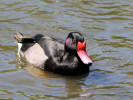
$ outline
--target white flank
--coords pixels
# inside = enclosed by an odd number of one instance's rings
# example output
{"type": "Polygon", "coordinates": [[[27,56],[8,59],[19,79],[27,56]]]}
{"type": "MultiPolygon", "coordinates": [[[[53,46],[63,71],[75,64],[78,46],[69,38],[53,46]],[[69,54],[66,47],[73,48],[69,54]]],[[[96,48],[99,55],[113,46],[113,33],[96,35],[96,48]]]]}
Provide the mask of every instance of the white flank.
{"type": "Polygon", "coordinates": [[[18,45],[18,55],[20,58],[20,52],[22,45],[21,43],[17,43],[18,45]]]}

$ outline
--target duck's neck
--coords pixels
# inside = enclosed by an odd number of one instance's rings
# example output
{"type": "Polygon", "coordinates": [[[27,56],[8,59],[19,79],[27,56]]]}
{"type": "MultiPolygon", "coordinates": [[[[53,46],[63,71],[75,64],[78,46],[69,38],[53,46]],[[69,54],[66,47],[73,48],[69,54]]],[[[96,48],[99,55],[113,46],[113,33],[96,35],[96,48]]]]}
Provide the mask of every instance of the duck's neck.
{"type": "Polygon", "coordinates": [[[75,56],[76,58],[75,54],[71,52],[65,51],[62,57],[61,58],[61,62],[66,61],[72,61],[74,58],[75,56]]]}

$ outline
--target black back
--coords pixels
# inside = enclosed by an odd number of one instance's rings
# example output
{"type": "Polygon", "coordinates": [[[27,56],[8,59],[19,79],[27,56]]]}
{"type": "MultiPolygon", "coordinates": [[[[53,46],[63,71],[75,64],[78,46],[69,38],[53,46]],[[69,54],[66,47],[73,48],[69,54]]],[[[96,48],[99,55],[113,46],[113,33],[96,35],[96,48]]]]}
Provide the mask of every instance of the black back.
{"type": "Polygon", "coordinates": [[[38,44],[40,44],[40,45],[43,49],[45,53],[48,57],[53,57],[54,58],[61,57],[63,55],[64,47],[64,41],[60,39],[56,39],[41,35],[42,34],[38,34],[33,37],[38,44]]]}

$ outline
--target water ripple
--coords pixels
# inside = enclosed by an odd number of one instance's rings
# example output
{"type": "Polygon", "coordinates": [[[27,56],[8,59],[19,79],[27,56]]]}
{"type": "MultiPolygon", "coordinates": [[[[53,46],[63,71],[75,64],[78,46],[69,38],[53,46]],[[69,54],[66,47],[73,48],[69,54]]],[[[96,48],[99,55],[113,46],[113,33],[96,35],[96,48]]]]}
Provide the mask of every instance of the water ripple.
{"type": "Polygon", "coordinates": [[[133,66],[132,60],[133,44],[133,4],[131,0],[122,1],[122,0],[82,0],[34,0],[30,1],[22,0],[0,0],[0,57],[1,55],[0,62],[0,99],[40,99],[83,99],[82,95],[84,96],[88,94],[92,96],[83,98],[107,100],[108,99],[132,99],[133,87],[133,70],[132,66],[133,66]],[[13,42],[13,37],[17,28],[23,33],[30,37],[38,33],[42,33],[49,36],[65,39],[70,31],[78,31],[82,33],[85,37],[87,44],[87,52],[94,63],[90,68],[90,74],[81,75],[81,76],[68,77],[54,74],[55,73],[45,72],[32,66],[27,65],[25,61],[18,62],[17,57],[17,46],[13,42]]]}

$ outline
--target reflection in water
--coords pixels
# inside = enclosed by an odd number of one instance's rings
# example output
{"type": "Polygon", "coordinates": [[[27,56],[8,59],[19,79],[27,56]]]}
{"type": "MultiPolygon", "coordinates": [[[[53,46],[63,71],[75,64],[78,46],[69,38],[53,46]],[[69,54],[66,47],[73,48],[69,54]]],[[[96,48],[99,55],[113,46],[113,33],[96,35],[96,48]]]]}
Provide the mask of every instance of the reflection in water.
{"type": "MultiPolygon", "coordinates": [[[[77,81],[87,76],[89,75],[87,74],[86,74],[78,76],[66,76],[58,74],[55,74],[55,73],[40,69],[28,63],[26,64],[28,65],[24,66],[20,64],[17,65],[17,67],[22,68],[28,71],[29,73],[30,71],[30,74],[35,76],[35,80],[36,78],[42,80],[44,83],[45,81],[44,85],[50,88],[49,93],[51,90],[51,92],[55,91],[54,95],[56,96],[53,96],[59,99],[63,99],[65,97],[69,98],[67,99],[72,98],[79,97],[81,96],[82,98],[87,97],[88,97],[92,94],[89,93],[80,86],[84,85],[85,84],[81,83],[77,81]],[[57,90],[61,90],[60,89],[64,88],[64,87],[66,88],[62,90],[57,92],[57,90]],[[61,95],[57,93],[63,92],[61,94],[61,95]]],[[[40,97],[48,97],[51,95],[40,95],[40,97]]],[[[20,91],[17,91],[20,93],[24,95],[27,95],[25,94],[20,91]]],[[[20,61],[19,63],[21,63],[20,61]]]]}
{"type": "Polygon", "coordinates": [[[1,0],[0,3],[0,68],[0,99],[20,99],[24,100],[29,99],[46,99],[79,99],[83,97],[98,100],[117,99],[128,100],[126,99],[132,100],[133,88],[133,62],[133,58],[132,54],[133,50],[133,12],[133,5],[132,0],[92,0],[66,0],[68,1],[60,0],[34,0],[30,1],[20,0],[22,1],[14,0],[1,0]],[[67,35],[70,31],[77,31],[82,33],[85,37],[87,44],[87,51],[94,63],[90,69],[90,75],[72,76],[63,76],[49,72],[43,71],[25,63],[23,61],[18,63],[18,61],[14,60],[15,56],[17,53],[17,46],[13,42],[13,38],[16,28],[29,36],[33,36],[34,34],[41,33],[45,35],[65,39],[67,35]]]}
{"type": "Polygon", "coordinates": [[[58,77],[58,74],[55,74],[51,72],[49,72],[45,70],[40,69],[28,63],[25,68],[24,66],[24,69],[28,71],[33,75],[39,77],[43,79],[48,78],[54,78],[58,77]]]}

